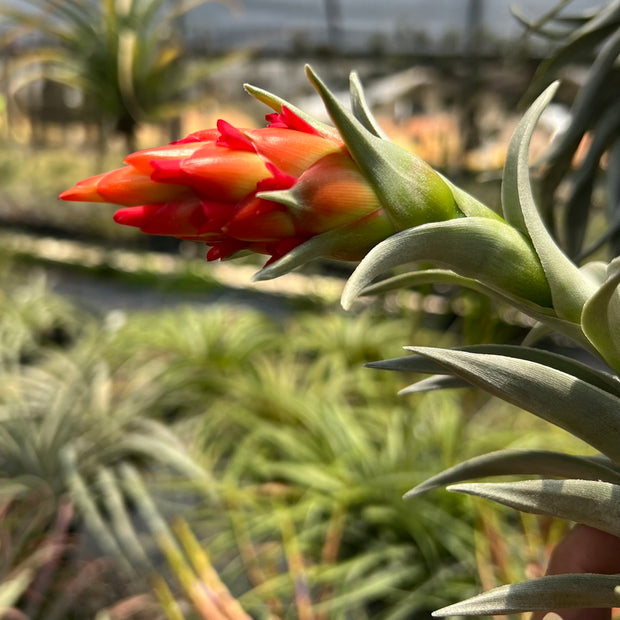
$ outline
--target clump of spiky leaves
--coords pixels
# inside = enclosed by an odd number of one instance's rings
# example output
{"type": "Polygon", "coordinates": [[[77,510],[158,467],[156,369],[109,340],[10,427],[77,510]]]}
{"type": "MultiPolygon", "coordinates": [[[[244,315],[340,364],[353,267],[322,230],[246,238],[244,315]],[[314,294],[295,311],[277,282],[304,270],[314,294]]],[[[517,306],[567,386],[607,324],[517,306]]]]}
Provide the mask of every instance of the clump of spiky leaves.
{"type": "Polygon", "coordinates": [[[43,273],[33,273],[27,278],[7,260],[0,259],[0,279],[3,285],[0,291],[0,372],[15,369],[18,365],[33,363],[43,348],[59,348],[67,345],[79,337],[83,325],[72,306],[60,297],[50,295],[43,273]]]}
{"type": "Polygon", "coordinates": [[[6,34],[5,44],[29,40],[11,66],[13,92],[42,78],[78,89],[85,98],[85,109],[101,126],[100,140],[102,148],[110,131],[117,131],[125,137],[129,152],[134,151],[137,126],[142,122],[173,118],[190,100],[195,101],[205,77],[214,70],[214,62],[188,68],[182,37],[177,30],[179,22],[193,9],[209,0],[167,5],[159,0],[133,0],[106,3],[70,0],[61,4],[51,1],[27,0],[23,2],[7,2],[2,15],[11,25],[6,34]]]}
{"type": "MultiPolygon", "coordinates": [[[[275,300],[271,316],[241,307],[188,308],[138,314],[111,313],[102,325],[56,299],[40,284],[34,296],[41,316],[48,316],[73,335],[63,348],[36,337],[25,342],[40,343],[2,376],[4,428],[18,445],[12,453],[4,445],[4,487],[32,482],[49,496],[47,517],[33,531],[42,541],[53,524],[60,497],[69,495],[73,514],[71,543],[93,539],[92,571],[110,566],[130,587],[127,593],[149,618],[158,617],[150,599],[137,597],[147,589],[147,576],[168,617],[209,617],[204,591],[216,592],[218,608],[235,608],[234,596],[253,617],[299,617],[309,610],[320,618],[356,611],[359,617],[410,617],[474,593],[473,515],[467,512],[467,499],[449,495],[412,506],[399,499],[412,482],[411,468],[416,467],[415,483],[463,458],[513,440],[534,450],[551,441],[539,437],[523,438],[524,418],[507,432],[497,430],[497,415],[478,411],[456,395],[428,394],[419,406],[435,410],[433,419],[413,415],[408,405],[392,397],[402,380],[401,375],[376,373],[370,381],[360,363],[390,355],[395,341],[404,336],[425,344],[438,344],[436,333],[424,330],[407,314],[379,321],[374,311],[358,316],[336,314],[330,309],[285,315],[275,300]],[[209,564],[233,592],[229,599],[209,564]],[[178,515],[182,515],[195,534],[188,533],[178,515]],[[474,415],[479,423],[469,426],[463,420],[474,415]],[[60,318],[71,311],[74,320],[60,318]]],[[[62,585],[76,565],[67,555],[39,600],[39,617],[77,601],[62,596],[62,585]]],[[[14,507],[15,522],[30,509],[23,494],[14,507]]],[[[455,343],[450,333],[440,336],[444,347],[455,343]]],[[[95,596],[92,603],[110,600],[95,596]]]]}
{"type": "Polygon", "coordinates": [[[120,616],[121,609],[139,609],[143,617],[156,618],[148,581],[169,618],[209,616],[205,589],[218,590],[218,608],[238,609],[208,567],[210,562],[255,618],[277,608],[281,617],[295,617],[308,608],[329,615],[353,608],[376,616],[430,609],[474,593],[472,526],[460,497],[426,503],[427,520],[411,519],[410,508],[398,499],[410,481],[411,448],[406,438],[417,436],[425,446],[437,445],[419,478],[452,464],[464,427],[452,408],[461,406],[457,399],[430,396],[440,414],[435,425],[414,416],[402,404],[387,414],[381,406],[394,393],[398,380],[388,374],[372,382],[363,381],[361,361],[384,356],[400,334],[414,332],[408,317],[377,323],[376,317],[302,313],[287,318],[242,308],[187,309],[136,315],[112,312],[102,323],[51,294],[42,279],[30,281],[24,276],[15,282],[3,279],[4,334],[22,334],[8,353],[0,384],[0,497],[8,501],[2,505],[5,563],[0,568],[0,587],[7,604],[36,618],[61,618],[73,605],[94,616],[103,604],[120,616]],[[66,338],[44,338],[51,326],[66,338]],[[196,534],[189,533],[178,516],[183,515],[196,534]],[[198,535],[201,549],[191,542],[198,535]]]}
{"type": "Polygon", "coordinates": [[[149,417],[164,389],[157,384],[157,368],[144,363],[132,369],[104,358],[105,340],[112,336],[96,319],[50,292],[42,276],[32,277],[26,270],[5,270],[0,275],[2,282],[0,336],[3,345],[0,369],[0,517],[2,524],[2,556],[0,560],[0,608],[8,614],[25,613],[30,618],[60,619],[78,605],[85,615],[98,613],[103,605],[117,606],[115,613],[139,605],[149,619],[157,617],[153,612],[154,599],[141,595],[147,585],[137,559],[149,558],[147,553],[140,554],[127,526],[133,517],[119,506],[126,504],[124,487],[117,483],[117,467],[129,463],[160,478],[195,479],[207,474],[188,456],[186,447],[167,427],[149,417]]]}
{"type": "MultiPolygon", "coordinates": [[[[532,345],[540,335],[554,331],[568,337],[599,359],[604,371],[572,359],[528,346],[477,346],[450,350],[421,346],[405,347],[414,355],[372,364],[371,367],[435,375],[402,391],[408,393],[467,386],[476,386],[568,431],[594,448],[599,455],[574,456],[552,451],[501,451],[470,460],[439,475],[410,491],[409,497],[446,483],[456,483],[472,478],[505,475],[534,475],[540,479],[513,482],[453,484],[450,490],[484,497],[523,511],[576,521],[618,536],[620,508],[620,383],[616,374],[620,369],[620,262],[592,263],[579,269],[560,249],[547,231],[535,205],[529,178],[528,149],[534,127],[558,86],[554,83],[538,98],[523,117],[511,141],[503,176],[502,203],[504,220],[532,248],[542,268],[551,298],[548,304],[535,303],[525,287],[517,292],[501,275],[512,271],[514,237],[478,218],[467,217],[444,223],[418,226],[387,239],[370,252],[349,279],[342,298],[346,308],[359,296],[427,282],[451,283],[483,292],[522,311],[538,322],[527,342],[532,345]],[[373,280],[391,270],[424,260],[438,264],[442,269],[410,269],[377,283],[373,280]]],[[[468,601],[442,609],[436,615],[490,615],[569,607],[607,607],[619,604],[618,578],[595,574],[547,577],[493,590],[468,601]]],[[[347,113],[320,89],[336,123],[347,113]]]]}
{"type": "MultiPolygon", "coordinates": [[[[206,609],[195,590],[205,580],[211,590],[217,586],[200,575],[206,564],[212,564],[246,612],[257,618],[275,617],[333,617],[352,612],[361,617],[411,617],[474,592],[473,516],[458,496],[424,500],[414,509],[399,499],[410,483],[412,462],[416,464],[417,480],[455,462],[463,445],[474,455],[521,434],[516,428],[498,438],[494,420],[467,410],[459,396],[429,394],[421,404],[437,413],[433,419],[412,415],[409,406],[392,398],[401,377],[377,373],[370,381],[360,362],[388,354],[394,341],[405,333],[425,343],[437,342],[436,333],[413,327],[409,316],[378,321],[375,312],[354,317],[314,311],[275,320],[257,312],[235,308],[214,308],[205,313],[190,308],[157,314],[129,316],[126,325],[115,334],[113,358],[132,350],[126,365],[166,365],[158,380],[167,394],[163,402],[178,432],[196,441],[195,452],[212,478],[197,485],[206,500],[184,515],[202,549],[188,552],[177,531],[157,516],[159,493],[144,508],[143,520],[159,541],[176,578],[157,581],[157,592],[173,618],[176,595],[191,601],[196,610],[206,609]],[[482,421],[474,428],[463,423],[470,414],[482,421]]],[[[441,338],[446,346],[454,342],[448,333],[441,338]]],[[[145,491],[153,493],[147,479],[145,491]]]]}
{"type": "Polygon", "coordinates": [[[564,8],[571,3],[564,0],[541,18],[533,22],[513,10],[518,19],[526,26],[528,35],[544,38],[555,46],[555,52],[541,64],[524,98],[529,102],[552,81],[567,71],[569,78],[571,64],[577,62],[586,63],[590,65],[572,103],[570,124],[558,137],[544,158],[540,173],[540,208],[547,223],[552,227],[559,223],[558,232],[566,248],[567,253],[577,261],[582,260],[607,244],[610,257],[620,254],[620,182],[617,172],[620,167],[620,114],[618,110],[620,75],[617,59],[620,49],[620,2],[614,1],[595,11],[585,11],[580,14],[566,14],[564,8]],[[593,216],[597,206],[603,217],[601,224],[596,225],[593,216]],[[602,193],[607,193],[607,208],[596,195],[602,193]],[[583,145],[583,157],[575,161],[579,146],[583,145]],[[561,206],[561,219],[555,221],[560,214],[557,206],[561,206]]]}
{"type": "MultiPolygon", "coordinates": [[[[471,592],[475,586],[462,566],[473,567],[472,524],[461,501],[427,502],[428,520],[414,519],[399,497],[406,490],[413,450],[406,439],[417,435],[426,446],[437,444],[420,477],[453,460],[464,426],[452,411],[460,403],[453,398],[431,397],[439,414],[436,425],[414,417],[406,406],[396,406],[391,413],[379,407],[394,394],[397,378],[377,376],[376,382],[363,381],[361,361],[385,354],[398,335],[411,328],[409,320],[395,319],[378,325],[374,315],[353,317],[308,313],[277,323],[254,311],[217,307],[204,314],[190,309],[149,318],[150,331],[144,332],[144,317],[134,317],[118,334],[118,344],[136,350],[136,359],[165,360],[169,371],[161,380],[182,406],[175,411],[180,425],[191,429],[205,468],[213,473],[213,479],[201,486],[206,502],[186,516],[202,547],[242,605],[254,617],[303,617],[304,610],[326,617],[356,609],[360,614],[409,616],[471,592]],[[442,528],[428,527],[428,523],[440,523],[442,528]],[[432,591],[439,584],[440,595],[432,591]]],[[[187,589],[197,577],[195,557],[180,549],[177,532],[168,532],[162,542],[173,571],[197,610],[203,605],[187,589]]],[[[157,593],[166,598],[161,582],[157,593]]]]}

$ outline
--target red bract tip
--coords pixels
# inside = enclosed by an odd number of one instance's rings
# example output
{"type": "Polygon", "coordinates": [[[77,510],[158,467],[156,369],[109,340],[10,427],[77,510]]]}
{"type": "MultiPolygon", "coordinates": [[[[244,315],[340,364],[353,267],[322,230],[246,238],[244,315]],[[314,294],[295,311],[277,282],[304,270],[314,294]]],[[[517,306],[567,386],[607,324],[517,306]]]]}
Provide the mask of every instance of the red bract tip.
{"type": "Polygon", "coordinates": [[[218,130],[214,128],[210,128],[212,129],[201,130],[191,133],[184,138],[171,142],[171,145],[183,144],[195,142],[209,142],[217,140],[220,134],[218,130]]]}
{"type": "Polygon", "coordinates": [[[153,169],[153,162],[173,160],[182,160],[190,156],[205,145],[205,142],[199,141],[190,143],[180,143],[168,145],[161,147],[146,149],[132,153],[125,158],[125,163],[145,174],[150,175],[153,169]]]}
{"type": "Polygon", "coordinates": [[[223,260],[240,251],[247,248],[248,244],[246,242],[230,239],[219,243],[208,250],[206,257],[208,261],[223,260]]]}
{"type": "Polygon", "coordinates": [[[59,199],[67,201],[100,202],[107,202],[98,192],[97,188],[99,181],[108,173],[104,173],[87,178],[80,181],[73,187],[63,192],[59,195],[59,199]]]}
{"type": "Polygon", "coordinates": [[[184,173],[181,167],[183,160],[152,160],[150,165],[152,169],[150,180],[160,183],[173,183],[183,184],[188,181],[187,174],[184,173]]]}
{"type": "Polygon", "coordinates": [[[238,205],[233,216],[222,228],[222,232],[233,238],[251,242],[268,242],[275,241],[295,235],[295,226],[291,216],[281,204],[251,196],[246,202],[238,205]]]}
{"type": "Polygon", "coordinates": [[[273,164],[270,162],[266,162],[265,165],[273,177],[268,177],[258,182],[257,187],[258,192],[278,190],[291,188],[297,182],[297,177],[285,173],[279,169],[273,164]]]}
{"type": "Polygon", "coordinates": [[[162,204],[152,204],[122,209],[116,212],[114,216],[115,221],[120,224],[138,227],[145,233],[161,235],[168,235],[178,237],[189,237],[193,238],[199,236],[199,232],[206,222],[206,217],[199,201],[194,196],[162,204]]]}
{"type": "Polygon", "coordinates": [[[311,134],[320,135],[318,131],[311,125],[285,106],[282,106],[281,112],[269,114],[265,117],[270,127],[287,128],[311,134]]]}
{"type": "Polygon", "coordinates": [[[148,219],[149,211],[143,206],[137,206],[133,207],[129,207],[118,210],[114,213],[113,218],[115,222],[124,225],[136,227],[140,228],[148,219]]]}
{"type": "Polygon", "coordinates": [[[77,186],[61,193],[58,198],[65,201],[97,202],[107,202],[89,188],[84,188],[77,186]]]}
{"type": "Polygon", "coordinates": [[[254,147],[251,141],[244,135],[242,131],[225,121],[221,119],[217,121],[217,127],[220,133],[216,143],[219,146],[224,146],[233,149],[254,152],[254,147]]]}

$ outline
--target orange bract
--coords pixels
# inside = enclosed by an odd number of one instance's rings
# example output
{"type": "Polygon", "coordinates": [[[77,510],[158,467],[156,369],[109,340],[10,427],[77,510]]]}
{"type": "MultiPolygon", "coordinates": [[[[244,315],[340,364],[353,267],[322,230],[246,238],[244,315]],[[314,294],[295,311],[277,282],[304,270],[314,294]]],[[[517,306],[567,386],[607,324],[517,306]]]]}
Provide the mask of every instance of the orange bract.
{"type": "MultiPolygon", "coordinates": [[[[273,261],[312,237],[346,226],[348,236],[338,254],[360,259],[368,246],[363,237],[374,231],[382,236],[393,231],[386,217],[366,219],[355,234],[355,224],[382,207],[375,194],[362,175],[340,139],[321,135],[291,112],[283,108],[283,113],[269,116],[273,126],[260,129],[238,129],[223,121],[218,122],[218,128],[197,132],[169,145],[139,151],[126,157],[126,167],[86,179],[60,195],[61,199],[94,202],[108,202],[124,206],[114,216],[117,223],[137,227],[146,233],[203,241],[212,248],[206,257],[210,260],[226,258],[242,249],[271,255],[273,261]]],[[[373,244],[378,234],[371,234],[373,244]]]]}

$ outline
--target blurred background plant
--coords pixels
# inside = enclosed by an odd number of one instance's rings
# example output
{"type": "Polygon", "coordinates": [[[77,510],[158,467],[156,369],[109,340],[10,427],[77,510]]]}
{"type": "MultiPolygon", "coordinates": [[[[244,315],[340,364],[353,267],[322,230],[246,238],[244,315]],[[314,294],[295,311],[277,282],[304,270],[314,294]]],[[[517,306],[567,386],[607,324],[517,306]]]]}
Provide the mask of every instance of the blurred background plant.
{"type": "Polygon", "coordinates": [[[200,610],[207,566],[211,587],[223,581],[246,612],[257,618],[427,617],[430,609],[475,591],[474,519],[467,500],[448,495],[420,501],[414,508],[400,499],[414,477],[421,480],[466,454],[476,454],[494,445],[539,446],[550,440],[549,430],[532,424],[514,410],[502,412],[477,396],[426,395],[415,407],[433,415],[415,415],[409,404],[393,396],[400,377],[364,371],[361,361],[383,357],[404,333],[414,333],[418,341],[435,343],[438,334],[400,315],[378,324],[374,309],[359,316],[334,315],[332,307],[315,307],[280,321],[252,309],[221,307],[93,316],[51,293],[42,279],[5,269],[3,280],[2,328],[4,357],[0,407],[2,418],[0,475],[4,534],[7,538],[2,587],[13,597],[7,604],[34,618],[126,617],[140,608],[139,617],[155,617],[156,598],[169,617],[220,617],[200,610]],[[496,419],[512,415],[512,427],[496,430],[496,419]]]}
{"type": "MultiPolygon", "coordinates": [[[[189,65],[182,29],[184,16],[200,5],[211,0],[189,0],[173,3],[157,0],[116,0],[108,2],[69,0],[65,2],[27,0],[10,3],[4,7],[4,16],[12,27],[5,35],[5,45],[18,45],[23,38],[29,41],[10,68],[13,93],[43,79],[50,89],[55,82],[70,87],[65,96],[74,98],[73,107],[79,107],[80,118],[91,116],[98,129],[98,146],[103,153],[110,133],[117,132],[123,136],[127,153],[137,150],[136,133],[140,123],[178,119],[181,108],[191,102],[197,105],[206,76],[216,68],[216,62],[189,65]]],[[[177,136],[178,124],[172,130],[177,136]]]]}
{"type": "Polygon", "coordinates": [[[620,50],[620,2],[609,2],[601,11],[568,13],[562,11],[570,2],[560,2],[548,13],[533,21],[513,10],[515,14],[526,27],[528,35],[559,42],[555,52],[541,63],[524,98],[528,104],[555,79],[575,76],[574,65],[576,60],[589,60],[590,66],[577,79],[578,88],[571,107],[569,124],[545,154],[539,170],[539,206],[550,229],[556,232],[568,254],[579,263],[602,248],[606,249],[608,259],[620,254],[620,179],[617,172],[620,167],[620,72],[617,61],[620,50]]]}
{"type": "MultiPolygon", "coordinates": [[[[486,508],[471,498],[441,493],[406,504],[400,496],[414,484],[462,460],[497,448],[582,450],[582,443],[510,406],[473,392],[394,397],[404,377],[362,369],[362,363],[398,355],[401,342],[447,347],[478,342],[518,342],[529,324],[473,293],[456,293],[440,285],[386,294],[354,313],[341,314],[335,303],[350,266],[319,263],[263,289],[249,288],[248,264],[202,266],[200,245],[156,245],[149,249],[181,251],[181,256],[145,252],[147,239],[112,224],[108,208],[55,203],[54,196],[80,178],[118,165],[127,148],[146,147],[212,123],[214,112],[243,126],[259,122],[258,113],[230,95],[248,80],[294,99],[308,91],[286,92],[303,61],[314,59],[330,68],[329,80],[339,84],[359,64],[381,121],[397,140],[459,179],[490,206],[499,204],[499,177],[509,133],[518,118],[515,108],[541,60],[562,45],[503,46],[482,29],[467,61],[486,67],[471,76],[454,31],[435,43],[401,27],[398,44],[410,51],[396,56],[379,38],[361,57],[338,50],[347,26],[345,13],[331,10],[331,44],[314,50],[298,33],[274,70],[272,49],[257,38],[238,48],[188,52],[182,30],[191,23],[195,3],[127,2],[3,3],[3,92],[6,97],[0,159],[2,240],[0,280],[0,608],[7,618],[245,618],[427,618],[431,610],[495,585],[540,574],[548,551],[565,526],[534,517],[517,520],[508,510],[486,508]],[[478,140],[466,145],[453,118],[466,118],[458,92],[472,76],[478,140]],[[57,101],[51,77],[70,85],[61,123],[48,117],[31,94],[39,89],[43,103],[57,101]],[[211,73],[206,99],[198,97],[199,74],[211,73]],[[178,103],[193,106],[180,117],[178,103]]],[[[571,61],[588,68],[598,48],[613,37],[610,8],[601,18],[553,19],[584,35],[571,61]]],[[[611,158],[596,147],[583,174],[567,165],[563,148],[552,198],[557,205],[572,178],[609,173],[611,158]]],[[[593,210],[580,206],[580,217],[593,222],[575,253],[596,243],[602,228],[597,180],[593,210]]],[[[589,129],[608,147],[614,135],[588,115],[589,129]]],[[[551,131],[543,129],[534,137],[537,156],[545,150],[551,131]]],[[[560,99],[567,104],[582,90],[566,88],[560,99]]],[[[464,30],[480,27],[473,7],[464,30]]],[[[538,75],[556,75],[551,60],[538,75]]],[[[600,104],[613,108],[614,98],[600,97],[600,104]]],[[[612,80],[618,68],[607,68],[604,80],[612,80]]]]}

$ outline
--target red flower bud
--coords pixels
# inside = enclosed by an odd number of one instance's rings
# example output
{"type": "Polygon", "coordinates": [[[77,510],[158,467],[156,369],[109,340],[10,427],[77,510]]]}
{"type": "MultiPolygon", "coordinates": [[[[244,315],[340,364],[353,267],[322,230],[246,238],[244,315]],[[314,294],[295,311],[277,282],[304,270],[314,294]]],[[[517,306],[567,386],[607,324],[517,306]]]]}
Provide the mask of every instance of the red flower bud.
{"type": "Polygon", "coordinates": [[[346,229],[342,247],[329,252],[330,256],[360,259],[368,248],[395,231],[387,218],[381,216],[381,204],[336,133],[322,135],[308,123],[284,106],[282,112],[267,116],[272,125],[261,129],[238,129],[221,120],[216,129],[197,132],[169,145],[135,152],[125,159],[126,167],[87,179],[61,194],[61,199],[96,202],[108,202],[124,206],[114,216],[115,222],[140,228],[143,232],[205,242],[211,249],[207,255],[208,260],[222,259],[244,249],[271,255],[273,261],[314,236],[341,228],[346,229]],[[360,236],[372,238],[372,242],[364,242],[360,236]],[[376,211],[375,217],[365,219],[376,211]]]}

